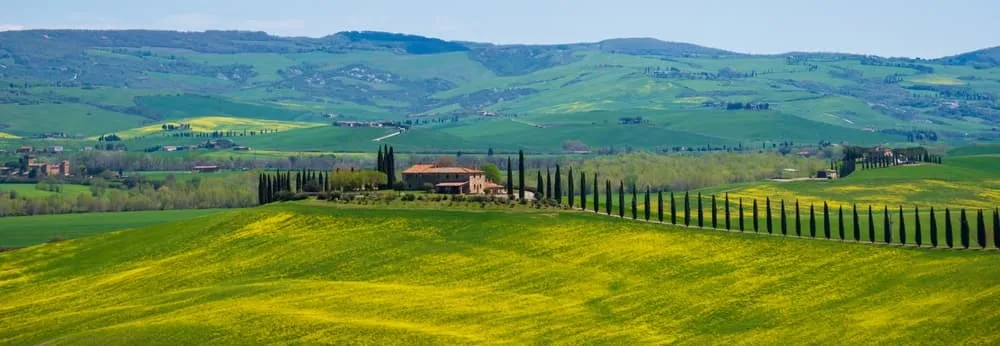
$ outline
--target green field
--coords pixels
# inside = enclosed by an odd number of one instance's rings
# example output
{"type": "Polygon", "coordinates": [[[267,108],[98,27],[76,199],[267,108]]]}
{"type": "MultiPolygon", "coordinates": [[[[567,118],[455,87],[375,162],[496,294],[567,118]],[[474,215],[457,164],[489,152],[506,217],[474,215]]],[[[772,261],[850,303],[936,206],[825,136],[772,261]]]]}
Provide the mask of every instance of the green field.
{"type": "Polygon", "coordinates": [[[605,343],[772,344],[776,343],[989,344],[1000,342],[1000,315],[993,308],[1000,303],[1000,258],[994,252],[921,250],[677,229],[570,212],[373,209],[321,206],[310,203],[273,206],[24,249],[0,254],[0,342],[8,344],[76,344],[80,342],[145,344],[342,343],[410,344],[421,343],[605,343]]]}
{"type": "Polygon", "coordinates": [[[40,244],[56,237],[63,239],[72,239],[92,236],[114,231],[145,227],[216,214],[223,211],[216,209],[204,210],[181,210],[104,213],[74,214],[0,218],[0,247],[14,247],[40,244]]]}
{"type": "Polygon", "coordinates": [[[25,184],[5,183],[0,185],[0,192],[5,192],[14,191],[18,196],[33,197],[44,197],[60,195],[67,196],[75,196],[81,194],[91,194],[89,186],[69,184],[63,184],[59,185],[60,191],[56,192],[57,191],[40,190],[36,188],[36,184],[25,184]]]}

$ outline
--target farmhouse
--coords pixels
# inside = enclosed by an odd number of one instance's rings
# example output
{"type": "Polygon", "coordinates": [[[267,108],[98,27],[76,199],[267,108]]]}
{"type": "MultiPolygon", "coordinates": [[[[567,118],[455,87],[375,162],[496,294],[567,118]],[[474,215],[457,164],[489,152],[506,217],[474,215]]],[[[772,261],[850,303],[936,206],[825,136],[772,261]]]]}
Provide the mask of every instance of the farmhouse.
{"type": "Polygon", "coordinates": [[[831,169],[827,169],[823,170],[817,171],[816,178],[825,179],[837,179],[838,175],[837,171],[831,169]]]}
{"type": "Polygon", "coordinates": [[[502,192],[503,187],[487,180],[484,171],[461,167],[441,167],[431,164],[417,164],[407,169],[402,172],[403,181],[408,189],[422,189],[428,185],[434,186],[434,190],[439,193],[460,194],[481,194],[502,192]]]}
{"type": "Polygon", "coordinates": [[[70,166],[69,161],[65,160],[57,164],[53,164],[36,162],[34,156],[26,156],[25,159],[28,167],[28,171],[35,171],[37,175],[44,176],[70,176],[70,166]]]}
{"type": "Polygon", "coordinates": [[[191,169],[195,172],[200,173],[210,173],[217,172],[219,171],[219,167],[214,165],[199,165],[201,166],[196,166],[191,169]]]}

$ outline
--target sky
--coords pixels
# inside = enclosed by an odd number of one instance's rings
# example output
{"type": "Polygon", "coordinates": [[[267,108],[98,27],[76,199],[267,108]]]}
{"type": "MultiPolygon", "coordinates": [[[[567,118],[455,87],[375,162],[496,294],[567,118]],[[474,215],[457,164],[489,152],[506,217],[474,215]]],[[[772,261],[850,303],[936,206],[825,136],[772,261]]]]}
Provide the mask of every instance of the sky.
{"type": "Polygon", "coordinates": [[[464,0],[181,0],[155,1],[128,0],[0,0],[0,30],[69,28],[74,29],[162,29],[192,31],[218,29],[261,30],[277,35],[319,37],[345,30],[374,30],[423,35],[445,39],[510,44],[539,44],[589,42],[621,37],[650,37],[668,41],[685,42],[746,53],[767,54],[794,51],[820,51],[930,58],[942,57],[1000,45],[1000,1],[994,0],[641,0],[510,0],[488,1],[464,0]]]}

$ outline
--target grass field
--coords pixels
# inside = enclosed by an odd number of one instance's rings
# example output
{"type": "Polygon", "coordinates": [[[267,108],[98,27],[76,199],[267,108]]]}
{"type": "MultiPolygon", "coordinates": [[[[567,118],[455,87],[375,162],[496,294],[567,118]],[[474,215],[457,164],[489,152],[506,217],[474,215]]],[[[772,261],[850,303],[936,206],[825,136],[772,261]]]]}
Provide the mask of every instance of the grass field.
{"type": "Polygon", "coordinates": [[[0,132],[0,139],[17,139],[21,138],[21,137],[6,133],[2,132],[0,132]]]}
{"type": "MultiPolygon", "coordinates": [[[[207,116],[203,117],[173,120],[166,124],[190,124],[190,131],[199,132],[228,131],[234,131],[238,132],[247,131],[272,130],[283,131],[322,126],[329,126],[328,124],[318,123],[266,120],[247,118],[242,118],[219,116],[207,116]]],[[[166,132],[161,128],[164,123],[151,125],[123,131],[115,133],[122,138],[129,138],[157,134],[166,132]]]]}
{"type": "Polygon", "coordinates": [[[64,184],[61,185],[61,191],[57,192],[37,189],[35,184],[26,184],[4,183],[0,185],[0,192],[15,191],[19,196],[32,197],[43,197],[59,195],[70,196],[75,196],[81,194],[90,194],[92,190],[87,186],[82,185],[64,184]]]}
{"type": "Polygon", "coordinates": [[[80,342],[148,344],[335,343],[572,343],[687,343],[691,344],[764,343],[994,344],[1000,341],[1000,289],[1000,257],[996,253],[920,250],[675,229],[578,213],[510,211],[369,209],[292,204],[222,214],[211,217],[0,253],[0,342],[8,344],[76,344],[80,342]]]}
{"type": "Polygon", "coordinates": [[[11,247],[35,245],[48,241],[55,237],[70,239],[86,237],[119,230],[137,228],[169,223],[203,216],[214,215],[223,211],[216,209],[204,210],[181,210],[102,213],[74,214],[0,218],[0,247],[11,247]]]}

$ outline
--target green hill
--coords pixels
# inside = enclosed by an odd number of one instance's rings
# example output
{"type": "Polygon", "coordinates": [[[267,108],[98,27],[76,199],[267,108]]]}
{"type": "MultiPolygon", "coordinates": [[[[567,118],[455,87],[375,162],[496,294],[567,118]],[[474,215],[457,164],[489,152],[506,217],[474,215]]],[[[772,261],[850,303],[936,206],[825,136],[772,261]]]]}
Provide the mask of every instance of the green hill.
{"type": "Polygon", "coordinates": [[[1000,69],[982,67],[983,58],[924,60],[836,54],[792,53],[780,55],[747,55],[689,44],[642,38],[628,38],[559,45],[492,45],[377,32],[344,32],[321,38],[285,38],[258,32],[215,31],[196,33],[134,30],[118,31],[32,30],[0,33],[2,74],[0,131],[25,138],[55,131],[85,137],[177,119],[219,115],[273,120],[327,122],[328,116],[346,120],[396,120],[433,134],[408,139],[403,136],[396,139],[415,150],[434,146],[437,135],[452,143],[440,149],[477,149],[504,140],[546,140],[527,144],[531,149],[557,153],[563,140],[580,140],[597,149],[610,147],[602,138],[620,138],[614,145],[653,149],[704,140],[713,145],[791,140],[845,142],[857,144],[899,143],[925,133],[937,141],[991,140],[1000,121],[996,103],[1000,87],[1000,69]],[[511,137],[490,120],[496,118],[545,122],[538,132],[511,137]],[[619,124],[623,117],[646,119],[631,126],[619,124]],[[464,127],[461,134],[449,133],[442,124],[464,127]]]}
{"type": "Polygon", "coordinates": [[[0,254],[0,344],[145,344],[346,343],[408,344],[423,343],[608,343],[771,344],[784,343],[991,344],[1000,342],[1000,317],[993,308],[1000,303],[1000,258],[993,252],[919,250],[675,229],[569,212],[371,209],[285,204],[18,250],[0,254]]]}

